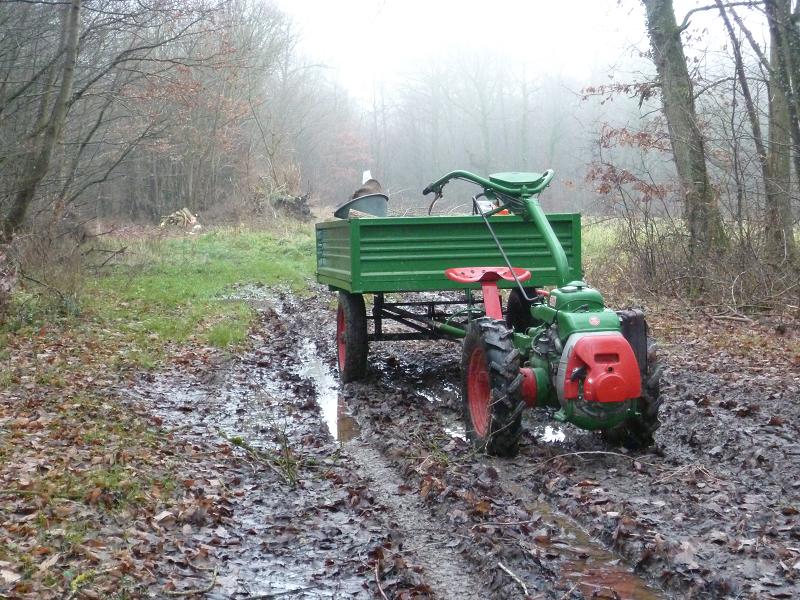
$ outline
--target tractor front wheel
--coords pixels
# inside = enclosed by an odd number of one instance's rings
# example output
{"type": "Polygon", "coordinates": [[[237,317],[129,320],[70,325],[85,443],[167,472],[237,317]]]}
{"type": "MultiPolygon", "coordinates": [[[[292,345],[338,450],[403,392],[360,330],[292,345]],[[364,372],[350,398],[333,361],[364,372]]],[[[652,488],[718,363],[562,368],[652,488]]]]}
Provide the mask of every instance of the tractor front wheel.
{"type": "Polygon", "coordinates": [[[492,455],[507,457],[517,456],[522,430],[521,423],[521,411],[524,406],[520,393],[523,377],[520,371],[520,355],[512,343],[513,334],[503,322],[484,317],[470,323],[463,345],[462,360],[462,383],[463,415],[467,436],[476,447],[492,455]]]}
{"type": "Polygon", "coordinates": [[[637,401],[637,415],[614,428],[602,431],[603,436],[607,442],[624,447],[629,450],[643,450],[653,445],[655,431],[660,427],[659,412],[662,401],[660,390],[660,385],[662,365],[655,361],[655,344],[651,342],[648,346],[648,364],[642,383],[642,395],[637,401]]]}
{"type": "Polygon", "coordinates": [[[339,372],[340,380],[345,383],[361,379],[365,376],[367,367],[368,344],[366,311],[363,295],[340,291],[337,312],[337,323],[336,336],[339,372]]]}

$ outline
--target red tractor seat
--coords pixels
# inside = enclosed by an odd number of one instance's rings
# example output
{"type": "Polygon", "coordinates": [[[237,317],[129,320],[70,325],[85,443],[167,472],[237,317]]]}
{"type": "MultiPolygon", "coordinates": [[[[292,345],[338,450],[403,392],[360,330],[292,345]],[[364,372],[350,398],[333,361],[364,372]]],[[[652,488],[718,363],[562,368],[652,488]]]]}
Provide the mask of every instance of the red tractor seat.
{"type": "Polygon", "coordinates": [[[499,293],[496,282],[501,279],[514,282],[515,276],[520,282],[529,280],[531,276],[530,271],[521,268],[495,267],[458,267],[446,269],[445,274],[450,280],[460,283],[480,283],[483,293],[483,301],[486,315],[496,320],[503,320],[502,311],[499,293]]]}
{"type": "Polygon", "coordinates": [[[513,271],[507,267],[458,267],[445,270],[445,275],[451,280],[460,283],[472,283],[493,281],[497,281],[503,279],[510,281],[514,281],[515,277],[522,282],[527,281],[531,276],[530,271],[520,268],[513,268],[513,271]]]}

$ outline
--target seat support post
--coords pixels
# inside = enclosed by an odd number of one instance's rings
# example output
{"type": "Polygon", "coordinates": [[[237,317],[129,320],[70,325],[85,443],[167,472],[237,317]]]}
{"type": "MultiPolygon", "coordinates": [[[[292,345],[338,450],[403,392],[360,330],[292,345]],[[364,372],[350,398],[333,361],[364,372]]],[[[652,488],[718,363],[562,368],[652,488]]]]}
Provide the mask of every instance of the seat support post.
{"type": "Polygon", "coordinates": [[[502,320],[503,317],[499,291],[497,287],[496,281],[481,280],[481,286],[483,294],[483,301],[486,314],[489,317],[496,320],[502,320]]]}

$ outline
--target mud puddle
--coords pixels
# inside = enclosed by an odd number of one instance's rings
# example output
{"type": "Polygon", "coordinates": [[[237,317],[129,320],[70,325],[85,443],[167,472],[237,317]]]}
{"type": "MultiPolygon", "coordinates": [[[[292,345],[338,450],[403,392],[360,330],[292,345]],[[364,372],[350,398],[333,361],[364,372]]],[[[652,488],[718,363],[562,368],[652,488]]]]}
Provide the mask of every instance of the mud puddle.
{"type": "Polygon", "coordinates": [[[507,490],[521,500],[536,519],[540,534],[534,535],[531,545],[536,552],[544,554],[554,551],[560,562],[559,568],[563,577],[567,580],[587,598],[605,598],[623,600],[659,600],[666,597],[662,591],[652,586],[634,572],[619,555],[614,554],[595,540],[572,519],[554,511],[551,505],[534,497],[529,490],[512,479],[508,473],[504,462],[492,458],[491,462],[498,472],[498,479],[507,490]]]}
{"type": "Polygon", "coordinates": [[[322,360],[314,342],[303,339],[298,354],[299,365],[294,371],[297,375],[311,381],[315,387],[316,401],[320,408],[322,416],[330,434],[334,439],[342,443],[350,441],[359,435],[360,429],[357,422],[347,411],[346,403],[340,389],[340,384],[337,377],[332,371],[322,360]]]}

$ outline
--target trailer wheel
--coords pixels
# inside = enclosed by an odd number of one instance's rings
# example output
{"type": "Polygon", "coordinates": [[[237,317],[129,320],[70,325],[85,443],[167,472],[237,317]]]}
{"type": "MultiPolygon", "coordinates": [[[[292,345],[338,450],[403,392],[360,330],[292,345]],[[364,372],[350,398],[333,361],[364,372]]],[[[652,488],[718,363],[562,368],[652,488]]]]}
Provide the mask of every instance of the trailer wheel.
{"type": "MultiPolygon", "coordinates": [[[[521,292],[518,288],[513,288],[509,295],[507,303],[506,321],[509,327],[518,332],[523,333],[533,326],[534,319],[531,313],[531,303],[527,301],[521,292]]],[[[524,290],[530,297],[536,294],[535,288],[528,287],[524,290]]]]}
{"type": "Polygon", "coordinates": [[[467,436],[476,447],[492,455],[507,457],[517,456],[522,430],[521,423],[521,411],[524,406],[520,393],[523,377],[520,371],[520,356],[512,342],[512,333],[503,322],[484,317],[470,323],[463,345],[462,360],[462,383],[463,415],[467,436]]]}
{"type": "Polygon", "coordinates": [[[366,312],[364,300],[362,295],[340,291],[337,312],[337,323],[336,338],[340,381],[346,383],[363,378],[366,373],[368,349],[366,312]]]}
{"type": "MultiPolygon", "coordinates": [[[[637,401],[638,415],[611,429],[601,431],[606,442],[632,450],[646,449],[654,444],[654,433],[660,427],[659,412],[662,401],[660,393],[660,383],[662,368],[661,364],[648,358],[648,365],[642,385],[642,395],[637,401]]],[[[648,346],[648,357],[655,357],[655,344],[651,342],[648,346]]]]}

